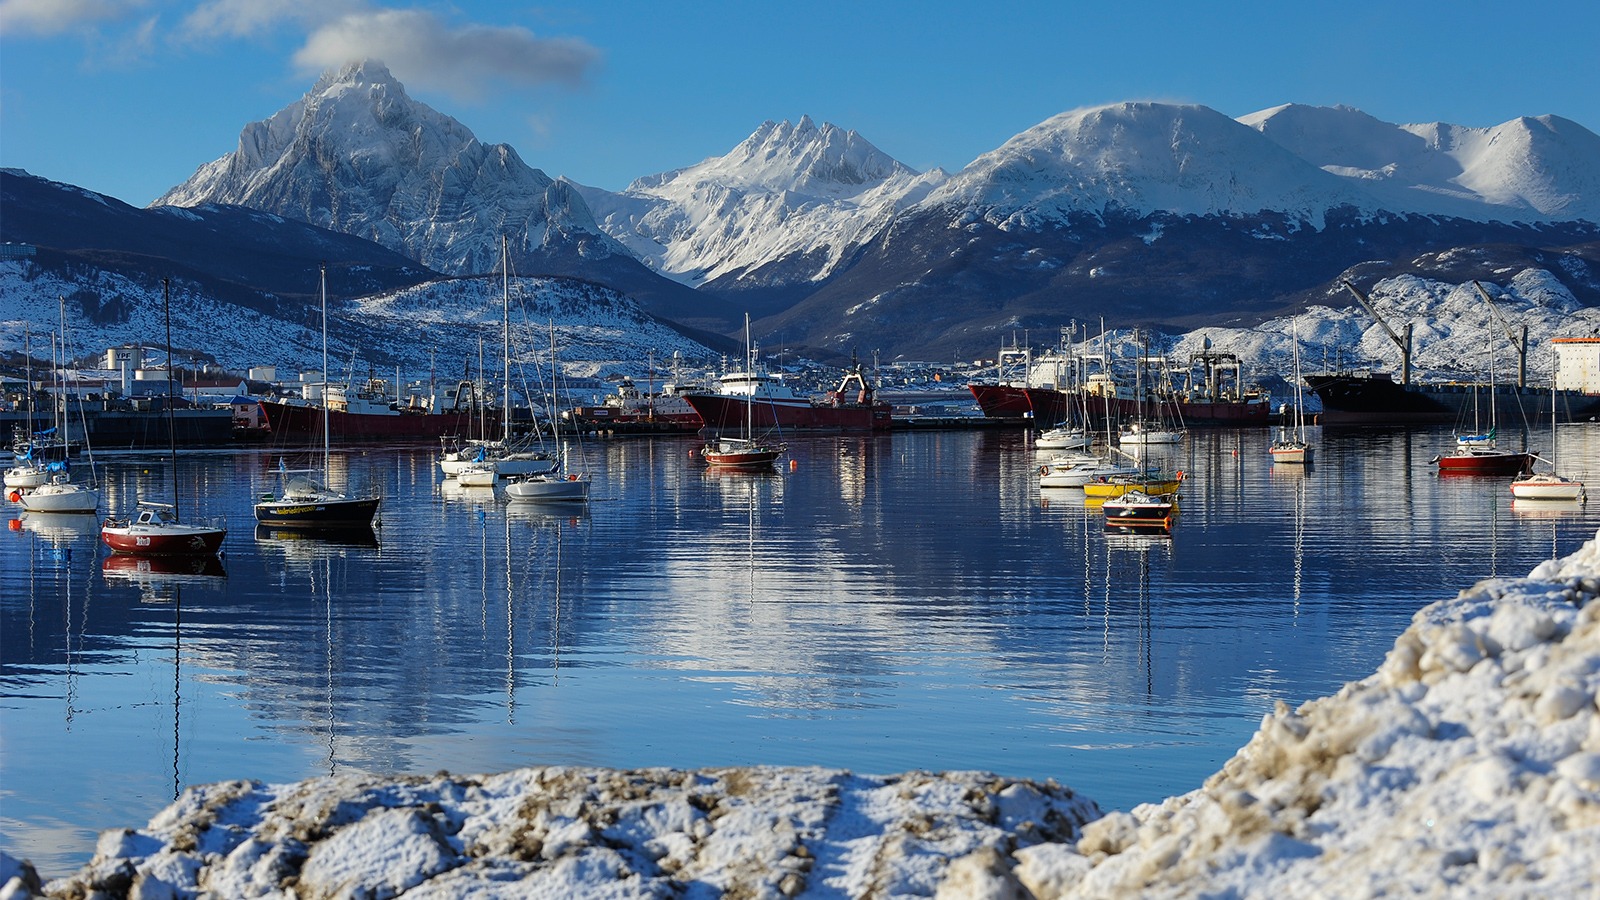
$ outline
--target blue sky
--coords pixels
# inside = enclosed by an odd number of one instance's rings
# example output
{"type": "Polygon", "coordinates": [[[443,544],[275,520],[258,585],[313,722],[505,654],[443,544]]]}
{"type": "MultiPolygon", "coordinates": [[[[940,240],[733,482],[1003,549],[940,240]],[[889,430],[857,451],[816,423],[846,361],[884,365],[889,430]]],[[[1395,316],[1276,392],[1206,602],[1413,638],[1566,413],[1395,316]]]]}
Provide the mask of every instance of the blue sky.
{"type": "Polygon", "coordinates": [[[340,0],[0,0],[0,163],[144,205],[204,164],[235,149],[240,129],[299,99],[323,69],[362,55],[384,59],[412,96],[461,121],[485,142],[505,142],[547,174],[618,191],[630,180],[724,154],[764,121],[810,117],[854,130],[912,168],[957,168],[1057,112],[1136,98],[1201,103],[1234,117],[1284,103],[1354,106],[1390,123],[1436,121],[1483,128],[1522,115],[1558,114],[1600,131],[1600,4],[1530,0],[1518,3],[1323,2],[1082,4],[1067,2],[947,2],[668,3],[613,0],[555,3],[340,0]]]}

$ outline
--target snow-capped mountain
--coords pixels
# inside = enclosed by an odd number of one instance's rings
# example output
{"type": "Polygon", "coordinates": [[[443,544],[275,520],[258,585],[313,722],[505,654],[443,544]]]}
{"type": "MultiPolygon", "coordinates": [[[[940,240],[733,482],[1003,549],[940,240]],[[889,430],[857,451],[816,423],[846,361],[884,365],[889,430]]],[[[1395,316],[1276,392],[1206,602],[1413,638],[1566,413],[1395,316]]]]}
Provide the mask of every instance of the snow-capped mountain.
{"type": "Polygon", "coordinates": [[[586,206],[567,187],[526,164],[508,144],[483,145],[462,123],[410,98],[381,62],[366,60],[324,74],[305,96],[267,119],[245,126],[236,151],[201,167],[193,176],[158,199],[154,205],[194,206],[209,202],[243,205],[367,238],[451,275],[495,272],[501,265],[501,235],[513,240],[513,262],[526,268],[536,251],[571,243],[582,258],[601,259],[624,250],[600,232],[586,206]]]}
{"type": "Polygon", "coordinates": [[[185,207],[208,203],[237,204],[370,239],[447,274],[479,274],[500,270],[502,235],[510,240],[511,271],[587,278],[631,295],[651,311],[694,327],[729,331],[738,317],[717,299],[701,296],[652,272],[600,230],[574,186],[528,166],[508,144],[484,145],[460,122],[410,98],[381,62],[367,60],[325,73],[306,95],[266,120],[245,126],[236,151],[210,163],[152,204],[185,207]]]}
{"type": "Polygon", "coordinates": [[[825,123],[819,127],[805,115],[796,123],[767,121],[727,154],[681,169],[637,179],[619,194],[588,187],[579,188],[604,230],[653,268],[692,286],[714,283],[724,290],[748,280],[787,283],[817,281],[835,272],[854,250],[906,206],[918,201],[947,177],[940,169],[922,175],[891,158],[856,132],[825,123]],[[778,259],[796,261],[779,272],[757,273],[778,259]]]}
{"type": "Polygon", "coordinates": [[[1022,132],[953,175],[913,172],[851,130],[810,121],[766,123],[726,154],[636,181],[618,195],[547,177],[506,146],[481,145],[462,124],[409,98],[381,64],[369,61],[325,74],[301,100],[243,130],[238,148],[159,200],[175,219],[179,205],[233,203],[365,237],[447,273],[484,273],[499,268],[501,234],[513,239],[512,271],[588,279],[631,297],[646,311],[702,333],[734,334],[744,311],[756,313],[758,330],[819,357],[871,351],[931,358],[988,354],[1015,327],[1049,333],[1075,319],[1182,332],[1203,324],[1244,326],[1317,301],[1352,267],[1364,267],[1369,280],[1410,275],[1456,282],[1530,268],[1548,271],[1585,307],[1600,303],[1600,136],[1552,115],[1478,130],[1446,125],[1390,125],[1346,108],[1278,107],[1235,120],[1201,105],[1128,102],[1062,113],[1022,132]]]}
{"type": "Polygon", "coordinates": [[[1357,182],[1389,211],[1457,216],[1477,220],[1526,221],[1600,220],[1600,136],[1558,116],[1523,117],[1489,128],[1477,129],[1445,124],[1392,125],[1349,107],[1324,108],[1290,104],[1241,117],[1239,121],[1322,170],[1357,182]]]}
{"type": "Polygon", "coordinates": [[[1376,202],[1351,181],[1326,173],[1237,121],[1204,106],[1130,102],[1061,113],[1021,133],[967,166],[924,201],[924,206],[969,208],[994,221],[1025,227],[1049,221],[1064,221],[1072,214],[1256,215],[1266,210],[1321,227],[1328,210],[1340,207],[1376,208],[1376,202]]]}

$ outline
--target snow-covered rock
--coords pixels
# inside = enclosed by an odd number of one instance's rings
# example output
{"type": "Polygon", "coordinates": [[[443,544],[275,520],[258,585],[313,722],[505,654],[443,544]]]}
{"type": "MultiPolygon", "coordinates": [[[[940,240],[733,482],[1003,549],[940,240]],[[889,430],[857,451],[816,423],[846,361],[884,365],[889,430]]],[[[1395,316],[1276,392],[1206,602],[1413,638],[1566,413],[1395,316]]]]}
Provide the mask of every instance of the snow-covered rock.
{"type": "MultiPolygon", "coordinates": [[[[645,897],[650,896],[1036,898],[1161,897],[1594,896],[1600,884],[1600,727],[1600,539],[1599,535],[1574,554],[1538,565],[1525,579],[1492,579],[1420,610],[1375,674],[1295,710],[1280,706],[1242,750],[1195,792],[1106,816],[1067,788],[974,773],[865,776],[825,769],[755,768],[693,771],[538,768],[487,776],[325,777],[288,785],[230,782],[191,789],[142,829],[106,831],[91,863],[43,888],[51,896],[310,896],[645,897]]],[[[31,868],[0,856],[11,895],[26,896],[31,868]]]]}

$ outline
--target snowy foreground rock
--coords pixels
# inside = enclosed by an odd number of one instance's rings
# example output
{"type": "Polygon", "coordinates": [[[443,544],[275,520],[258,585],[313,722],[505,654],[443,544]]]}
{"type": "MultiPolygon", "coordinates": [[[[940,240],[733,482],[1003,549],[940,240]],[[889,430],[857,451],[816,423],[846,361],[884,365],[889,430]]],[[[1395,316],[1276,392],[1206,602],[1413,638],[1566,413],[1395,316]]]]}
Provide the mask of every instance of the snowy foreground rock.
{"type": "MultiPolygon", "coordinates": [[[[332,777],[285,785],[233,782],[192,789],[143,829],[105,832],[94,860],[77,873],[42,886],[49,896],[386,897],[885,897],[1006,898],[1147,897],[1596,896],[1600,887],[1600,613],[1600,535],[1568,558],[1542,564],[1525,579],[1493,579],[1419,612],[1374,675],[1294,711],[1281,704],[1247,745],[1198,791],[1109,816],[1067,788],[968,772],[873,777],[826,769],[614,770],[545,767],[490,776],[414,778],[332,777]]],[[[26,896],[39,888],[26,864],[0,857],[1,896],[26,896]]]]}

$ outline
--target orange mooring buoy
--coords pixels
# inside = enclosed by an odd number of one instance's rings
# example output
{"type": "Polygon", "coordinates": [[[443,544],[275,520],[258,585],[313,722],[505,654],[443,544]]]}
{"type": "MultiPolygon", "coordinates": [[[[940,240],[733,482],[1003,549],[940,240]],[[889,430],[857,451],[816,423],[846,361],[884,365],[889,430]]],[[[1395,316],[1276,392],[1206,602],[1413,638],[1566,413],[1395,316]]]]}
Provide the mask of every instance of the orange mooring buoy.
{"type": "Polygon", "coordinates": [[[798,465],[798,461],[794,459],[791,459],[789,465],[790,471],[797,471],[798,465]]]}

